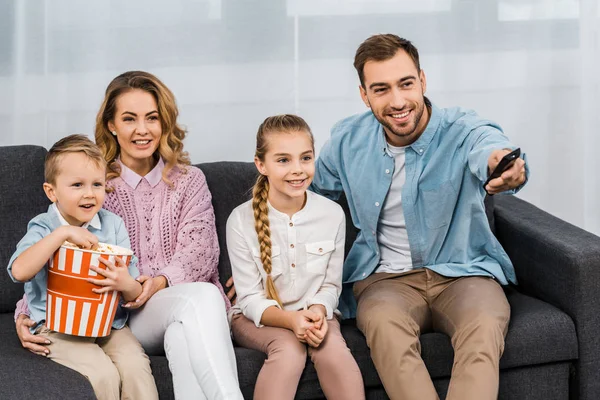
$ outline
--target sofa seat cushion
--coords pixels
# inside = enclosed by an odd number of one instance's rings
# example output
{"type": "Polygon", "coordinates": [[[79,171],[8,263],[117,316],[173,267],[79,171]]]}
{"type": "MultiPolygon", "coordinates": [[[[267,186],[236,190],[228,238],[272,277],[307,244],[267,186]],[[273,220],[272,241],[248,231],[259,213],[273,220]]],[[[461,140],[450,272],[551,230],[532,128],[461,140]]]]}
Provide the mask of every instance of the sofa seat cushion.
{"type": "MultiPolygon", "coordinates": [[[[549,304],[535,298],[522,294],[513,288],[509,288],[505,291],[511,307],[511,319],[505,343],[505,350],[500,365],[500,369],[507,369],[576,359],[578,354],[577,339],[573,321],[568,315],[549,304]]],[[[446,377],[450,376],[452,367],[454,354],[449,337],[441,333],[426,333],[421,336],[422,357],[432,378],[446,377]]],[[[346,323],[342,330],[345,338],[354,354],[368,354],[369,351],[363,336],[354,323],[346,323]]],[[[377,384],[378,380],[370,381],[370,374],[365,374],[365,384],[368,386],[377,384]]],[[[371,362],[369,357],[356,357],[363,362],[371,362]]]]}
{"type": "MultiPolygon", "coordinates": [[[[577,342],[574,325],[569,316],[547,303],[520,293],[512,288],[506,290],[511,309],[511,321],[506,340],[506,349],[500,365],[502,370],[572,360],[577,358],[577,342]]],[[[41,357],[33,355],[22,348],[15,333],[12,314],[4,313],[0,315],[0,337],[2,360],[0,364],[0,378],[4,383],[3,389],[15,395],[19,393],[25,397],[34,397],[37,392],[31,388],[36,387],[36,382],[44,386],[49,398],[92,398],[91,387],[84,377],[77,373],[41,357]]],[[[448,337],[439,333],[427,333],[422,335],[422,356],[432,378],[447,378],[451,374],[453,351],[448,337]]],[[[367,387],[378,386],[380,382],[363,335],[356,327],[353,319],[342,323],[342,332],[361,370],[367,387]]],[[[251,398],[255,382],[265,358],[263,353],[245,348],[235,347],[240,386],[246,398],[251,398]]],[[[173,398],[171,378],[167,359],[163,356],[151,356],[152,367],[161,398],[173,398]]],[[[322,396],[315,369],[308,360],[307,367],[302,375],[297,398],[313,398],[322,396]]]]}
{"type": "MultiPolygon", "coordinates": [[[[511,287],[505,291],[511,307],[511,320],[506,340],[505,351],[500,365],[501,369],[507,369],[572,360],[576,359],[578,354],[577,339],[573,322],[569,316],[551,305],[535,298],[523,294],[511,287]]],[[[453,351],[450,340],[446,335],[439,333],[426,333],[421,336],[422,348],[422,356],[432,378],[444,378],[450,376],[453,362],[453,351]]],[[[369,350],[363,335],[357,328],[354,320],[347,320],[342,323],[342,332],[350,349],[355,357],[362,372],[366,387],[379,386],[380,381],[371,359],[369,350]]],[[[261,352],[236,347],[235,352],[238,359],[238,371],[241,387],[252,388],[265,356],[261,352]]],[[[302,375],[298,396],[309,398],[322,393],[319,388],[317,376],[312,363],[307,362],[307,367],[302,375]]]]}
{"type": "Polygon", "coordinates": [[[0,313],[0,380],[1,384],[0,399],[34,399],[38,398],[55,399],[96,399],[92,388],[87,379],[77,372],[41,356],[36,355],[22,348],[15,331],[15,326],[12,313],[0,313]]]}

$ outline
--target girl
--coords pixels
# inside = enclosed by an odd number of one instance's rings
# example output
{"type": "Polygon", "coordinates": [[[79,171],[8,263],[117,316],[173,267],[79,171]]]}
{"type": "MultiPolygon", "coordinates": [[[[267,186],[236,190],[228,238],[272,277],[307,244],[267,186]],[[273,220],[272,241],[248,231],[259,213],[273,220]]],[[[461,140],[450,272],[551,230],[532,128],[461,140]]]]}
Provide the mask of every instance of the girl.
{"type": "Polygon", "coordinates": [[[233,307],[232,332],[235,339],[240,345],[267,353],[267,358],[258,376],[254,394],[254,399],[293,399],[306,361],[307,352],[315,366],[322,389],[328,399],[365,399],[361,373],[341,334],[339,322],[335,314],[341,287],[345,234],[345,219],[343,211],[339,205],[307,190],[314,176],[314,144],[311,130],[302,118],[292,115],[268,117],[260,126],[257,135],[255,163],[260,175],[253,189],[253,198],[235,209],[229,217],[227,225],[227,245],[239,302],[233,307]]]}
{"type": "MultiPolygon", "coordinates": [[[[219,282],[217,268],[219,251],[211,197],[203,173],[191,165],[187,153],[183,151],[183,140],[186,133],[177,123],[178,110],[172,92],[156,77],[146,72],[132,71],[116,77],[108,86],[104,101],[97,116],[95,137],[108,164],[107,185],[109,191],[106,196],[104,207],[122,217],[130,235],[132,248],[139,257],[138,267],[143,291],[136,300],[124,305],[132,310],[145,306],[130,315],[130,328],[148,354],[166,353],[173,378],[175,399],[242,399],[238,382],[236,362],[227,322],[226,309],[230,305],[219,282]]],[[[17,330],[24,345],[37,352],[48,350],[30,338],[21,326],[17,330]]],[[[30,323],[19,317],[23,326],[30,323]]],[[[17,314],[25,311],[17,309],[17,314]]]]}

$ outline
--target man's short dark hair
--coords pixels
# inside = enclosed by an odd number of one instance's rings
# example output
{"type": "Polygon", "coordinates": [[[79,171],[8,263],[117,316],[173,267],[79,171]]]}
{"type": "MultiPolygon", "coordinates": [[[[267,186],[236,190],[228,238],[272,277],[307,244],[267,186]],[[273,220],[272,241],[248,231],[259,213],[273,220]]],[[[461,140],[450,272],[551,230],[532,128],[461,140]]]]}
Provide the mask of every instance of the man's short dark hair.
{"type": "Polygon", "coordinates": [[[364,66],[369,61],[385,61],[394,57],[400,49],[405,51],[413,61],[416,67],[418,72],[420,72],[419,54],[417,48],[408,40],[393,34],[378,34],[370,37],[363,42],[356,51],[354,62],[354,66],[358,73],[361,85],[364,89],[364,66]]]}

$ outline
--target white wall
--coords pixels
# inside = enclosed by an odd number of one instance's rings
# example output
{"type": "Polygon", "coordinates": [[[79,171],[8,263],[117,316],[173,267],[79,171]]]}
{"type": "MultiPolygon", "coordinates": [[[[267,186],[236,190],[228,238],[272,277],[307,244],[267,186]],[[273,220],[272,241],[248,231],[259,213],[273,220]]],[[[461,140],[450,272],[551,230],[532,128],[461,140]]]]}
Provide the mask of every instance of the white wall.
{"type": "Polygon", "coordinates": [[[318,149],[327,139],[331,125],[341,118],[364,110],[357,88],[358,82],[352,63],[355,50],[362,40],[375,33],[390,32],[409,38],[418,46],[428,81],[428,97],[439,106],[461,106],[477,110],[482,116],[499,122],[511,139],[527,153],[532,173],[530,182],[519,196],[552,213],[600,235],[600,179],[595,176],[600,167],[597,159],[600,95],[599,0],[424,0],[417,2],[410,0],[268,0],[152,1],[0,0],[0,145],[31,143],[49,146],[61,136],[77,132],[92,134],[95,115],[109,80],[129,69],[144,69],[157,75],[175,92],[181,112],[180,121],[190,130],[185,144],[194,162],[252,159],[256,129],[265,116],[286,112],[298,113],[312,125],[318,149]]]}

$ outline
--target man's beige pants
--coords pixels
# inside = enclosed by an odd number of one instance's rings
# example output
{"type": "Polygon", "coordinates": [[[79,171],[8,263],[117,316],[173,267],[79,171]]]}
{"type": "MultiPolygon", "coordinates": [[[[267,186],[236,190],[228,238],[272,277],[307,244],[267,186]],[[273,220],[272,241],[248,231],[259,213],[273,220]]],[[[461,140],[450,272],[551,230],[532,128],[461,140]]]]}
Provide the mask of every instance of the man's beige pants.
{"type": "Polygon", "coordinates": [[[447,400],[491,400],[497,398],[499,382],[499,361],[504,349],[504,341],[510,317],[510,308],[502,288],[494,279],[485,277],[447,278],[424,267],[403,274],[376,273],[365,279],[354,284],[354,294],[358,300],[357,325],[366,337],[374,363],[388,395],[393,400],[421,400],[438,399],[434,386],[422,359],[419,337],[422,332],[433,331],[445,333],[450,337],[454,350],[454,360],[451,379],[447,396],[447,400]]]}
{"type": "Polygon", "coordinates": [[[109,336],[101,338],[78,337],[50,331],[46,326],[42,326],[35,332],[50,339],[52,343],[49,347],[50,353],[47,357],[56,362],[83,374],[90,382],[98,400],[158,400],[158,393],[151,369],[149,359],[138,341],[127,326],[121,329],[112,329],[109,336]]]}

